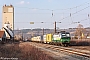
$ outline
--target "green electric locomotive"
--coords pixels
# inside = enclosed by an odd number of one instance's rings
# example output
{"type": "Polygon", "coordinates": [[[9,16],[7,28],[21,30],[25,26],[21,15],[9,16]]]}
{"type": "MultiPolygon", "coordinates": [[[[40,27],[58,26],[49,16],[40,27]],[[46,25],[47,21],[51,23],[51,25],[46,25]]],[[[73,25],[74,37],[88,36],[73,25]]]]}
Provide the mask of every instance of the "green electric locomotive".
{"type": "Polygon", "coordinates": [[[71,37],[70,39],[70,33],[68,32],[61,32],[57,34],[54,34],[53,37],[52,42],[54,42],[62,45],[63,46],[68,46],[70,42],[71,37]]]}

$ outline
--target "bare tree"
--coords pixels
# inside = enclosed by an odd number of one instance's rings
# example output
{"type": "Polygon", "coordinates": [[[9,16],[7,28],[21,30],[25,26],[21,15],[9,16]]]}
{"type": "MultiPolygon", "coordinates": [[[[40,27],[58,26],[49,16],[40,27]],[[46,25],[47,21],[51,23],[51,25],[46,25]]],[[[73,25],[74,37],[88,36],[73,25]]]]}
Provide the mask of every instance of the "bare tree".
{"type": "Polygon", "coordinates": [[[84,25],[79,24],[77,27],[77,28],[75,32],[75,37],[79,39],[85,38],[85,33],[86,31],[84,27],[82,26],[84,25]]]}

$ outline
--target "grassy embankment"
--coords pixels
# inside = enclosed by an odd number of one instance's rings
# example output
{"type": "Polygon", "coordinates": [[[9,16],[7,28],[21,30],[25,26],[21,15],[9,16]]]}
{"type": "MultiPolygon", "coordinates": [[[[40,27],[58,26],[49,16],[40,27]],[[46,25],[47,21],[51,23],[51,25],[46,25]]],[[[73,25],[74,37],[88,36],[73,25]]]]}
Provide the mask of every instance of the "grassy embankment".
{"type": "Polygon", "coordinates": [[[23,46],[19,47],[19,44],[16,44],[7,46],[6,45],[4,46],[0,45],[0,59],[1,57],[8,58],[18,58],[18,60],[55,60],[53,58],[47,55],[42,51],[41,51],[38,49],[34,47],[27,44],[25,45],[21,45],[23,46]]]}

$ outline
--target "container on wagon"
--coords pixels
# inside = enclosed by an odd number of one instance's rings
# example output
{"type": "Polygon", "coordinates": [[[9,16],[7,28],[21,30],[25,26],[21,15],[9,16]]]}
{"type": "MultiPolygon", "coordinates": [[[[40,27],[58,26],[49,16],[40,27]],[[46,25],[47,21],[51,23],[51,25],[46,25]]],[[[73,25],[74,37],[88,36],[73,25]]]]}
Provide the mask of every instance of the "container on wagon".
{"type": "Polygon", "coordinates": [[[46,35],[43,35],[43,42],[46,43],[46,35]]]}
{"type": "Polygon", "coordinates": [[[33,41],[36,41],[36,37],[33,37],[33,41]]]}
{"type": "Polygon", "coordinates": [[[47,34],[46,37],[46,42],[48,43],[52,42],[53,36],[52,34],[47,34]]]}
{"type": "Polygon", "coordinates": [[[32,40],[30,41],[34,41],[35,39],[35,37],[34,37],[30,39],[32,40]]]}
{"type": "Polygon", "coordinates": [[[42,42],[43,38],[43,36],[37,36],[37,42],[42,42]]]}

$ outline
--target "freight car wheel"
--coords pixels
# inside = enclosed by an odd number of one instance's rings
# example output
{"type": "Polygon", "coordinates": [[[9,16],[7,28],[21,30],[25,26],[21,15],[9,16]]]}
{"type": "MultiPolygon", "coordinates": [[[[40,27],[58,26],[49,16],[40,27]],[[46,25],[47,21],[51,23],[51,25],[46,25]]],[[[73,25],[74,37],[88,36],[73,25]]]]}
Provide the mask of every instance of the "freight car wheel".
{"type": "Polygon", "coordinates": [[[68,47],[68,44],[65,44],[65,47],[68,47]]]}
{"type": "Polygon", "coordinates": [[[70,44],[67,44],[67,48],[69,45],[70,44]]]}
{"type": "Polygon", "coordinates": [[[69,46],[67,44],[62,44],[61,46],[65,47],[69,46]]]}
{"type": "Polygon", "coordinates": [[[64,44],[65,48],[67,44],[64,44]]]}
{"type": "Polygon", "coordinates": [[[64,48],[65,45],[61,43],[61,47],[62,45],[64,48]]]}

